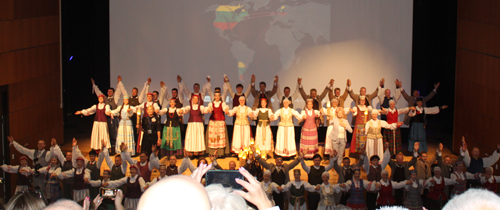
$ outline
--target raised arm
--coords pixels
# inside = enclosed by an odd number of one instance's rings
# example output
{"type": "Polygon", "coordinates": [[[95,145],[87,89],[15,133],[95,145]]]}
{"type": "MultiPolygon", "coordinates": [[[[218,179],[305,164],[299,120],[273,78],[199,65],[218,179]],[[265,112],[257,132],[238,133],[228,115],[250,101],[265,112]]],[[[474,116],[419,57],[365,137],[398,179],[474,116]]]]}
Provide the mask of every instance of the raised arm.
{"type": "Polygon", "coordinates": [[[59,146],[56,143],[56,145],[51,147],[50,149],[50,153],[54,155],[60,162],[62,164],[64,163],[65,159],[65,158],[59,146]]]}
{"type": "Polygon", "coordinates": [[[155,168],[159,169],[160,167],[160,162],[158,157],[156,153],[157,152],[152,152],[150,156],[150,159],[149,170],[152,171],[154,167],[155,168]]]}
{"type": "Polygon", "coordinates": [[[270,164],[265,161],[265,160],[260,157],[260,155],[256,155],[254,156],[255,158],[265,169],[270,170],[271,170],[271,169],[274,165],[275,164],[270,164]]]}
{"type": "Polygon", "coordinates": [[[114,100],[117,105],[118,103],[122,93],[121,90],[123,89],[122,87],[123,85],[121,81],[121,77],[118,78],[120,78],[117,84],[117,86],[115,90],[116,90],[114,94],[114,100]]]}
{"type": "Polygon", "coordinates": [[[107,147],[103,147],[102,152],[103,155],[109,168],[111,169],[113,167],[114,163],[110,156],[109,157],[109,153],[107,147]]]}
{"type": "Polygon", "coordinates": [[[140,94],[138,96],[138,101],[139,103],[143,103],[144,102],[144,98],[146,97],[149,87],[148,82],[149,84],[151,80],[149,78],[144,84],[142,89],[141,90],[140,94]]]}
{"type": "Polygon", "coordinates": [[[493,165],[499,160],[499,156],[500,144],[497,144],[497,150],[494,151],[493,154],[488,157],[484,157],[483,160],[484,167],[488,167],[493,165]]]}
{"type": "Polygon", "coordinates": [[[130,165],[136,165],[138,161],[134,159],[132,159],[129,153],[128,149],[127,149],[121,153],[121,155],[122,159],[126,160],[130,165]]]}
{"type": "Polygon", "coordinates": [[[34,154],[35,150],[33,149],[29,149],[24,147],[15,141],[12,141],[12,145],[13,144],[15,149],[22,154],[26,155],[27,156],[31,159],[34,159],[34,154]]]}
{"type": "Polygon", "coordinates": [[[7,173],[17,173],[19,169],[20,166],[13,166],[4,164],[4,165],[1,166],[2,170],[7,173]]]}
{"type": "Polygon", "coordinates": [[[439,82],[438,84],[435,84],[435,89],[432,90],[427,96],[423,98],[423,101],[426,102],[433,98],[437,93],[437,89],[436,85],[439,86],[439,82]]]}
{"type": "MultiPolygon", "coordinates": [[[[306,165],[306,164],[303,158],[302,157],[300,163],[304,171],[309,174],[310,170],[310,166],[306,165]]],[[[327,171],[326,168],[325,171],[327,171]]]]}
{"type": "Polygon", "coordinates": [[[405,90],[402,87],[401,89],[401,93],[403,97],[407,102],[408,104],[408,106],[414,106],[415,104],[413,97],[407,94],[405,90]]]}
{"type": "Polygon", "coordinates": [[[108,187],[111,188],[117,188],[121,186],[126,184],[127,183],[128,177],[124,177],[122,178],[117,180],[109,181],[108,183],[108,187]]]}

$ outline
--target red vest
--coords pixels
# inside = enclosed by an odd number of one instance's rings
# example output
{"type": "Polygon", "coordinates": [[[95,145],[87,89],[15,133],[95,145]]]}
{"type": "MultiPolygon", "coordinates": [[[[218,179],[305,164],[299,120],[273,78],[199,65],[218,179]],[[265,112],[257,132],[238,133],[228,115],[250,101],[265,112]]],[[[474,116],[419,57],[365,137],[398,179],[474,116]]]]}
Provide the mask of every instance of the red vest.
{"type": "Polygon", "coordinates": [[[136,164],[139,169],[141,177],[143,177],[144,181],[146,182],[150,182],[151,172],[149,169],[149,165],[150,163],[149,161],[143,166],[142,167],[140,162],[136,162],[138,163],[136,164]]]}
{"type": "Polygon", "coordinates": [[[94,121],[101,122],[107,122],[107,117],[105,113],[106,109],[106,105],[104,105],[103,109],[99,109],[99,104],[97,104],[96,107],[96,111],[94,119],[94,121]]]}
{"type": "Polygon", "coordinates": [[[387,120],[386,120],[388,124],[397,123],[398,121],[398,112],[396,108],[396,111],[394,113],[388,112],[387,115],[387,120]]]}
{"type": "Polygon", "coordinates": [[[84,183],[84,179],[85,169],[83,169],[81,174],[78,175],[76,172],[77,170],[75,167],[74,172],[74,177],[73,190],[80,190],[87,189],[87,184],[84,183]]]}
{"type": "Polygon", "coordinates": [[[436,182],[432,188],[432,192],[431,190],[427,195],[427,197],[433,200],[439,201],[441,196],[441,200],[443,201],[448,199],[448,198],[444,192],[445,186],[445,182],[443,177],[441,177],[441,184],[437,184],[436,182]]]}
{"type": "Polygon", "coordinates": [[[140,188],[139,180],[137,180],[141,177],[139,175],[134,183],[130,183],[130,177],[127,178],[127,185],[125,197],[128,198],[137,199],[141,197],[142,193],[141,186],[140,188]]]}
{"type": "Polygon", "coordinates": [[[381,206],[390,205],[394,204],[395,203],[395,199],[392,195],[392,183],[389,179],[388,181],[389,185],[387,186],[385,186],[381,184],[381,188],[379,191],[379,196],[377,200],[377,204],[381,206]]]}
{"type": "Polygon", "coordinates": [[[497,193],[497,183],[495,178],[492,174],[493,178],[493,183],[491,183],[488,181],[487,181],[482,185],[484,189],[486,189],[492,192],[497,193]]]}
{"type": "Polygon", "coordinates": [[[225,116],[222,107],[222,101],[219,106],[220,107],[215,107],[215,103],[213,101],[212,103],[213,113],[211,114],[210,119],[210,120],[215,121],[225,121],[225,116]]]}

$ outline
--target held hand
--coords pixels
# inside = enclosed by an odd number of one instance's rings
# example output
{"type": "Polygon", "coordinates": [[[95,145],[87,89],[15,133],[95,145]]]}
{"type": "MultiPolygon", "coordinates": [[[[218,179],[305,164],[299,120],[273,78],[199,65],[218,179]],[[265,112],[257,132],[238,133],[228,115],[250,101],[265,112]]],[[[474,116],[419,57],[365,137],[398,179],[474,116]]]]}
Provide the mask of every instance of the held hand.
{"type": "Polygon", "coordinates": [[[248,182],[241,179],[236,178],[236,182],[244,187],[248,192],[246,193],[240,190],[237,190],[233,192],[241,196],[246,200],[256,205],[258,209],[268,209],[272,207],[272,203],[271,202],[268,198],[260,183],[246,170],[242,167],[240,167],[239,170],[242,175],[248,180],[248,182]]]}
{"type": "Polygon", "coordinates": [[[58,176],[57,175],[56,173],[51,173],[50,178],[54,178],[58,176]]]}
{"type": "Polygon", "coordinates": [[[211,79],[208,75],[206,78],[207,82],[211,82],[211,79]]]}
{"type": "Polygon", "coordinates": [[[385,82],[385,80],[383,77],[380,82],[380,86],[384,86],[385,82]]]}
{"type": "Polygon", "coordinates": [[[279,192],[283,191],[283,188],[280,186],[275,187],[277,188],[279,192]]]}
{"type": "Polygon", "coordinates": [[[72,141],[72,145],[74,148],[77,144],[77,142],[76,138],[73,138],[72,141]]]}
{"type": "Polygon", "coordinates": [[[136,128],[140,128],[139,125],[136,125],[136,128]]]}
{"type": "Polygon", "coordinates": [[[223,77],[224,82],[229,82],[229,80],[227,76],[228,75],[224,75],[224,79],[223,77]]]}
{"type": "Polygon", "coordinates": [[[178,74],[177,76],[177,81],[179,84],[182,80],[182,79],[178,74]]]}
{"type": "Polygon", "coordinates": [[[329,86],[333,86],[334,82],[334,79],[331,79],[329,83],[331,85],[329,86]]]}
{"type": "Polygon", "coordinates": [[[386,112],[386,110],[383,106],[382,108],[381,106],[382,112],[386,112]]]}
{"type": "Polygon", "coordinates": [[[406,185],[411,185],[412,183],[412,181],[410,180],[406,180],[406,185]]]}
{"type": "Polygon", "coordinates": [[[441,109],[445,109],[448,108],[448,105],[443,105],[441,108],[441,109]]]}
{"type": "Polygon", "coordinates": [[[93,78],[91,78],[91,82],[94,86],[95,82],[93,79],[93,78]]]}
{"type": "Polygon", "coordinates": [[[150,85],[152,80],[150,79],[152,78],[148,78],[147,81],[148,82],[147,85],[150,85]]]}
{"type": "Polygon", "coordinates": [[[349,108],[350,112],[353,113],[356,111],[351,108],[349,108]]]}
{"type": "Polygon", "coordinates": [[[90,180],[89,182],[88,178],[84,178],[84,182],[87,184],[90,184],[90,180]]]}
{"type": "Polygon", "coordinates": [[[348,79],[347,82],[347,86],[350,87],[351,85],[352,84],[350,79],[348,79]]]}
{"type": "Polygon", "coordinates": [[[274,82],[278,82],[279,78],[277,74],[274,78],[274,82]]]}
{"type": "Polygon", "coordinates": [[[443,149],[443,144],[441,143],[440,142],[438,151],[442,151],[443,149]]]}
{"type": "Polygon", "coordinates": [[[435,84],[434,85],[434,89],[437,90],[440,85],[440,82],[439,82],[435,84]]]}
{"type": "Polygon", "coordinates": [[[128,107],[127,112],[131,112],[133,110],[129,108],[128,107]]]}
{"type": "Polygon", "coordinates": [[[320,190],[320,185],[317,185],[315,188],[315,190],[320,190]]]}
{"type": "Polygon", "coordinates": [[[101,147],[102,149],[106,148],[106,144],[104,140],[101,140],[101,147]]]}
{"type": "Polygon", "coordinates": [[[399,84],[399,80],[397,79],[396,78],[395,83],[397,89],[400,88],[399,84]]]}
{"type": "Polygon", "coordinates": [[[252,74],[251,78],[251,82],[254,83],[255,83],[255,81],[256,79],[254,74],[252,74]]]}
{"type": "Polygon", "coordinates": [[[83,113],[81,111],[77,111],[76,110],[75,115],[81,115],[83,113]]]}
{"type": "Polygon", "coordinates": [[[123,153],[127,148],[127,146],[123,141],[120,146],[120,149],[123,153]]]}
{"type": "Polygon", "coordinates": [[[160,83],[161,88],[162,88],[166,85],[165,84],[162,80],[160,83]]]}
{"type": "Polygon", "coordinates": [[[57,144],[57,142],[55,138],[52,138],[51,141],[51,146],[56,146],[57,144]]]}
{"type": "Polygon", "coordinates": [[[417,152],[419,151],[420,143],[419,142],[415,142],[414,147],[414,151],[418,151],[417,152]]]}
{"type": "Polygon", "coordinates": [[[385,142],[384,145],[384,151],[388,149],[389,147],[389,142],[385,142]]]}
{"type": "Polygon", "coordinates": [[[339,185],[340,187],[345,188],[346,187],[345,183],[343,183],[339,185]]]}
{"type": "Polygon", "coordinates": [[[103,183],[102,186],[104,187],[106,187],[110,184],[108,183],[103,183]]]}
{"type": "Polygon", "coordinates": [[[402,122],[397,122],[397,126],[401,126],[405,123],[402,122]]]}
{"type": "Polygon", "coordinates": [[[300,78],[299,79],[298,77],[297,82],[300,86],[301,84],[302,79],[300,78]]]}
{"type": "Polygon", "coordinates": [[[120,82],[122,81],[122,77],[119,75],[117,79],[119,83],[120,82]]]}
{"type": "Polygon", "coordinates": [[[416,109],[414,106],[409,108],[411,109],[409,110],[416,111],[416,109]]]}

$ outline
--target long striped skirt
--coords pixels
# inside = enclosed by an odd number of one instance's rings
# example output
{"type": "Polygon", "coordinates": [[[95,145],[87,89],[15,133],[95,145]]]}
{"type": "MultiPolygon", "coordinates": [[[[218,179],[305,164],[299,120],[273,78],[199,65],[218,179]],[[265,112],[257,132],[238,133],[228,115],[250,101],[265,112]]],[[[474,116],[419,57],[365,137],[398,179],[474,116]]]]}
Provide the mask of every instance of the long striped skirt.
{"type": "Polygon", "coordinates": [[[397,130],[384,129],[383,134],[383,142],[389,142],[389,148],[391,155],[399,154],[398,153],[402,151],[401,146],[401,132],[400,128],[395,129],[397,130]]]}
{"type": "Polygon", "coordinates": [[[134,139],[133,128],[131,124],[127,125],[120,123],[116,140],[115,149],[116,153],[121,153],[121,151],[120,146],[122,142],[126,144],[127,145],[127,149],[131,156],[135,156],[135,143],[134,139]]]}
{"type": "Polygon", "coordinates": [[[163,130],[162,138],[162,142],[160,147],[162,156],[181,155],[183,154],[182,151],[181,132],[180,127],[171,127],[165,126],[163,130]]]}
{"type": "Polygon", "coordinates": [[[221,156],[223,156],[229,154],[229,138],[225,121],[218,121],[210,120],[205,133],[206,139],[205,137],[205,142],[207,150],[206,149],[207,154],[212,155],[214,155],[215,151],[217,151],[216,155],[221,156]]]}
{"type": "Polygon", "coordinates": [[[307,158],[312,158],[314,155],[318,150],[318,135],[317,128],[314,124],[310,124],[314,126],[303,126],[301,131],[300,150],[302,152],[304,152],[304,157],[307,158]]]}

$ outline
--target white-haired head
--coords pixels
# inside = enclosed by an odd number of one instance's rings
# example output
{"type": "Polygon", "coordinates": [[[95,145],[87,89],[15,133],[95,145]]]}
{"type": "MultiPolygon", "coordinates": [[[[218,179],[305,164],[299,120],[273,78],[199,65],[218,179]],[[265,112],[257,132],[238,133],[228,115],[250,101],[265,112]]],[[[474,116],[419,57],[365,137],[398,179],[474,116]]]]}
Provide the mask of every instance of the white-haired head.
{"type": "Polygon", "coordinates": [[[408,210],[408,208],[401,206],[382,206],[377,210],[408,210]]]}
{"type": "Polygon", "coordinates": [[[72,200],[62,199],[61,199],[54,203],[53,203],[45,208],[45,209],[52,210],[83,210],[82,206],[81,206],[76,202],[72,200]]]}
{"type": "Polygon", "coordinates": [[[435,166],[433,170],[434,172],[439,171],[441,171],[441,168],[439,166],[435,166]]]}
{"type": "Polygon", "coordinates": [[[326,171],[322,173],[322,176],[328,175],[326,176],[330,177],[330,176],[329,172],[326,171]]]}
{"type": "Polygon", "coordinates": [[[396,102],[395,101],[391,99],[390,101],[389,99],[389,105],[392,104],[396,104],[396,102]]]}
{"type": "Polygon", "coordinates": [[[383,170],[381,173],[382,175],[385,174],[389,175],[389,172],[387,170],[383,170]]]}
{"type": "Polygon", "coordinates": [[[263,175],[271,175],[271,171],[269,170],[265,170],[267,171],[264,171],[263,175]]]}
{"type": "Polygon", "coordinates": [[[464,193],[460,195],[453,197],[443,208],[443,210],[469,210],[476,209],[481,210],[500,210],[500,197],[494,193],[487,190],[481,189],[475,189],[471,188],[464,193]]]}
{"type": "Polygon", "coordinates": [[[379,112],[377,109],[373,109],[371,112],[372,116],[373,114],[377,114],[378,116],[379,112]]]}
{"type": "Polygon", "coordinates": [[[211,203],[212,209],[213,210],[244,210],[248,209],[245,200],[239,195],[231,192],[231,188],[224,188],[222,184],[211,184],[205,188],[211,203]]]}
{"type": "Polygon", "coordinates": [[[240,96],[239,99],[246,99],[245,96],[240,96]]]}
{"type": "Polygon", "coordinates": [[[211,204],[207,193],[204,187],[197,181],[189,176],[181,175],[175,175],[161,180],[146,190],[139,201],[137,210],[146,210],[153,209],[157,210],[178,209],[186,208],[186,204],[189,204],[190,209],[210,210],[211,204]],[[193,202],[193,198],[196,198],[196,202],[193,202]],[[168,189],[177,189],[175,190],[166,190],[168,189]],[[164,204],[168,203],[168,205],[164,204]]]}

